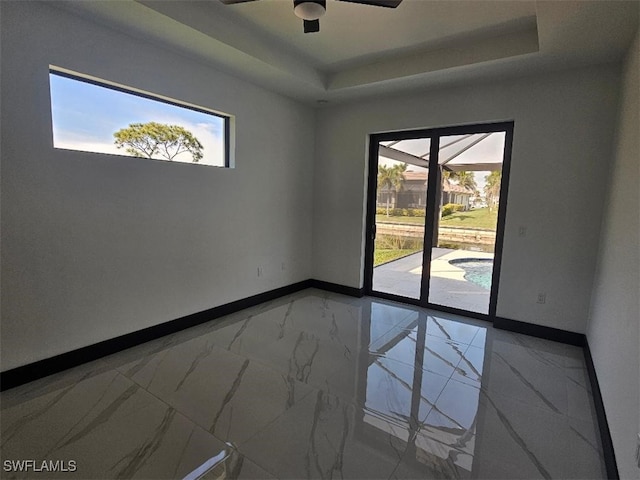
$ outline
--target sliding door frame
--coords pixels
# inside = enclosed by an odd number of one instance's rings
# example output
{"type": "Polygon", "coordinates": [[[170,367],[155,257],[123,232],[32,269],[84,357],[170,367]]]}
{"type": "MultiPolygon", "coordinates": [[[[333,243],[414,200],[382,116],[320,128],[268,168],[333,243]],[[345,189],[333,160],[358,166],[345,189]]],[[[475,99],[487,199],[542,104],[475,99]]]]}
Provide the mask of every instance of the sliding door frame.
{"type": "Polygon", "coordinates": [[[500,122],[378,133],[369,135],[366,226],[365,231],[364,293],[369,295],[479,319],[493,321],[496,315],[505,226],[514,125],[513,121],[500,122]],[[501,181],[492,276],[488,314],[478,313],[428,302],[432,252],[435,226],[436,198],[438,175],[432,173],[437,171],[440,137],[445,136],[488,133],[505,132],[501,181]],[[430,139],[429,171],[425,215],[425,226],[420,300],[373,290],[374,256],[376,229],[377,186],[379,147],[380,142],[414,139],[425,138],[430,139]]]}

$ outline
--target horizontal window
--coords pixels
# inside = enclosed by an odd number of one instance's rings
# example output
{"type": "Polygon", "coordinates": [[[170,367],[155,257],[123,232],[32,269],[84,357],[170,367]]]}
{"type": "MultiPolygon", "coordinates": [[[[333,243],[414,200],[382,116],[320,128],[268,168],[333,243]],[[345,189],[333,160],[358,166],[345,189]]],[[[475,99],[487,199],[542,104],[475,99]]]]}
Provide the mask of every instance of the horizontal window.
{"type": "Polygon", "coordinates": [[[121,155],[142,158],[224,167],[230,166],[230,117],[217,112],[113,85],[57,69],[52,67],[49,74],[54,148],[121,155]]]}

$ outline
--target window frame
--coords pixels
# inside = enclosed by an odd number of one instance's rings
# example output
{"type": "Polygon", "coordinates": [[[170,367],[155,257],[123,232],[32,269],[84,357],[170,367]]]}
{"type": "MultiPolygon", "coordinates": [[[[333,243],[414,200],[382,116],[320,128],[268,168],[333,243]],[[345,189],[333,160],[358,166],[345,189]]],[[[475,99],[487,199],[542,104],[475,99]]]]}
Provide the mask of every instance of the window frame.
{"type": "MultiPolygon", "coordinates": [[[[50,65],[48,71],[49,75],[54,75],[89,84],[126,94],[133,95],[142,98],[201,113],[214,116],[223,120],[224,159],[224,165],[210,165],[195,163],[189,165],[198,165],[210,167],[225,168],[234,168],[234,160],[232,143],[235,120],[234,116],[218,111],[199,106],[186,102],[173,99],[159,94],[155,94],[132,87],[128,87],[112,82],[76,72],[58,66],[50,65]]],[[[127,157],[129,156],[108,153],[87,151],[88,153],[92,153],[123,156],[127,157]]],[[[51,111],[53,116],[53,106],[50,96],[51,111]]],[[[186,162],[175,162],[178,163],[190,164],[186,162]]],[[[162,159],[153,159],[156,160],[167,161],[162,159]]]]}

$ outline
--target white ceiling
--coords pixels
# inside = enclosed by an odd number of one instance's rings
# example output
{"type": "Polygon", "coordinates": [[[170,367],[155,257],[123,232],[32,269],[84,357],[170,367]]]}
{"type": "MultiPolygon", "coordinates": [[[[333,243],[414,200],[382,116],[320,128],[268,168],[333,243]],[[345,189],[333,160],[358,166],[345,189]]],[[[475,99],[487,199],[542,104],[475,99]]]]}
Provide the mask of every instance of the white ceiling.
{"type": "Polygon", "coordinates": [[[640,1],[502,0],[404,0],[396,10],[327,0],[327,13],[320,20],[320,33],[303,34],[301,20],[293,15],[293,0],[262,0],[225,6],[217,0],[186,1],[156,0],[98,1],[58,1],[60,6],[92,20],[154,42],[291,97],[313,103],[326,100],[332,102],[375,94],[384,94],[408,89],[474,81],[618,60],[623,55],[638,26],[640,1]]]}

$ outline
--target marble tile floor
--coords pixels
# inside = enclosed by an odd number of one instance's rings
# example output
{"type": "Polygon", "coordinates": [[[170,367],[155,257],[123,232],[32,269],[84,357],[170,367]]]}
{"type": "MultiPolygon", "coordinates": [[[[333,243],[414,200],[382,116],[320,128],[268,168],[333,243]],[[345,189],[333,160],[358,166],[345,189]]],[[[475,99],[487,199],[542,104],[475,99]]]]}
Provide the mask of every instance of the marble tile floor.
{"type": "Polygon", "coordinates": [[[488,323],[367,297],[359,299],[308,289],[1,393],[1,440],[2,478],[189,478],[284,478],[400,479],[405,478],[606,478],[588,378],[581,349],[495,329],[488,323]],[[19,460],[34,460],[21,470],[19,460]]]}

